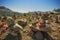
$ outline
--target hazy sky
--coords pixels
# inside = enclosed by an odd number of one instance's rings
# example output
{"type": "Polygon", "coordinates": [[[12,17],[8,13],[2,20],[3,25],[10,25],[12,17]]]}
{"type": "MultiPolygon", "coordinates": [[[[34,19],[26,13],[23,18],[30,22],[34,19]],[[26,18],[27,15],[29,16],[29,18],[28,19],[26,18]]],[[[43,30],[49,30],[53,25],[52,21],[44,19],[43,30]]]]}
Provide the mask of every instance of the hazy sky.
{"type": "Polygon", "coordinates": [[[60,0],[0,0],[0,6],[4,6],[14,11],[23,12],[36,11],[49,11],[55,8],[58,9],[56,8],[60,8],[60,0]]]}

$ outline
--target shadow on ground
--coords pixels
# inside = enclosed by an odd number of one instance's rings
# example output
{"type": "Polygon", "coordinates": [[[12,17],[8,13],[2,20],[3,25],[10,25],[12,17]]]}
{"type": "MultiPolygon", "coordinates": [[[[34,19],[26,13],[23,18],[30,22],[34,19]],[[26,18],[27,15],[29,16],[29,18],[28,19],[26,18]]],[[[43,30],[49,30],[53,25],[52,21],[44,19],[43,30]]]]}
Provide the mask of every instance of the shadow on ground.
{"type": "Polygon", "coordinates": [[[17,36],[14,36],[10,34],[8,34],[4,40],[22,40],[21,32],[20,34],[19,32],[17,36]]]}

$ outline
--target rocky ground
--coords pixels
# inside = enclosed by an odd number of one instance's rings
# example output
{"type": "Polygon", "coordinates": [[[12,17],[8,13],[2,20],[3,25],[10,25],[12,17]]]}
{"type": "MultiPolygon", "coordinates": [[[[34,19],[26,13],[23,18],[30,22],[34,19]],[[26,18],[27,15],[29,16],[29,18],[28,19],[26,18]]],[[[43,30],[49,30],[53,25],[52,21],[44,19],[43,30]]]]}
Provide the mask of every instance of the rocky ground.
{"type": "MultiPolygon", "coordinates": [[[[55,23],[51,23],[55,26],[51,28],[54,30],[50,32],[48,32],[51,37],[55,40],[60,40],[60,28],[59,30],[60,26],[60,25],[55,23]]],[[[22,40],[33,40],[31,36],[26,35],[26,33],[23,33],[22,38],[22,40]]]]}
{"type": "MultiPolygon", "coordinates": [[[[48,32],[51,37],[55,40],[60,40],[60,24],[55,23],[51,23],[55,26],[52,27],[53,31],[48,32]]],[[[28,33],[30,32],[25,32],[21,31],[21,38],[22,36],[21,40],[32,40],[34,39],[30,36],[29,35],[28,33]]],[[[9,33],[8,31],[1,36],[0,37],[0,38],[2,38],[9,33]]],[[[26,30],[30,30],[28,26],[27,26],[23,29],[26,30]]],[[[0,39],[1,40],[3,39],[1,39],[0,39]]]]}

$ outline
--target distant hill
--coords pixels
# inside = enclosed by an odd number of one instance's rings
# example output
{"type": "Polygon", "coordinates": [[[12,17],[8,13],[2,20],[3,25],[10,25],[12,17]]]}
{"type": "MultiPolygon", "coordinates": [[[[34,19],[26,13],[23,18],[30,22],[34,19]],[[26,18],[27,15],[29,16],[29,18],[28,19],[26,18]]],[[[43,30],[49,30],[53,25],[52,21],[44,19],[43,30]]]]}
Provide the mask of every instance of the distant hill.
{"type": "Polygon", "coordinates": [[[57,14],[55,15],[60,15],[60,9],[55,9],[53,11],[57,14]]]}
{"type": "Polygon", "coordinates": [[[0,6],[0,15],[3,16],[10,16],[14,14],[14,12],[17,16],[20,15],[22,14],[18,12],[15,12],[11,10],[10,9],[3,6],[0,6]]]}
{"type": "MultiPolygon", "coordinates": [[[[11,16],[15,13],[17,16],[20,16],[22,13],[12,11],[12,10],[3,6],[0,6],[0,15],[3,16],[11,16]]],[[[37,14],[35,13],[41,14],[39,13],[43,14],[45,12],[38,11],[35,11],[31,12],[27,12],[30,14],[37,14]]],[[[60,14],[60,9],[55,9],[52,11],[59,12],[58,14],[60,14]]]]}
{"type": "Polygon", "coordinates": [[[53,9],[55,10],[53,11],[60,12],[60,9],[53,9]]]}

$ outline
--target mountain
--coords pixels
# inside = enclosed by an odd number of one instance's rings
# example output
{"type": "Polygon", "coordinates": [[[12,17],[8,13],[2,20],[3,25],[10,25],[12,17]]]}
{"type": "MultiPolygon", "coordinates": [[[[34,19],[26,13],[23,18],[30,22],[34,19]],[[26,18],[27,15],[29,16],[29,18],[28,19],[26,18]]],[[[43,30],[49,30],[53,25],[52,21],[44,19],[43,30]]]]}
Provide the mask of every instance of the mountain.
{"type": "Polygon", "coordinates": [[[60,9],[55,9],[52,11],[59,12],[60,12],[60,9]]]}
{"type": "Polygon", "coordinates": [[[10,9],[3,6],[0,6],[0,15],[3,16],[10,16],[14,14],[14,12],[17,16],[20,15],[22,14],[18,12],[15,12],[11,10],[10,9]]]}

